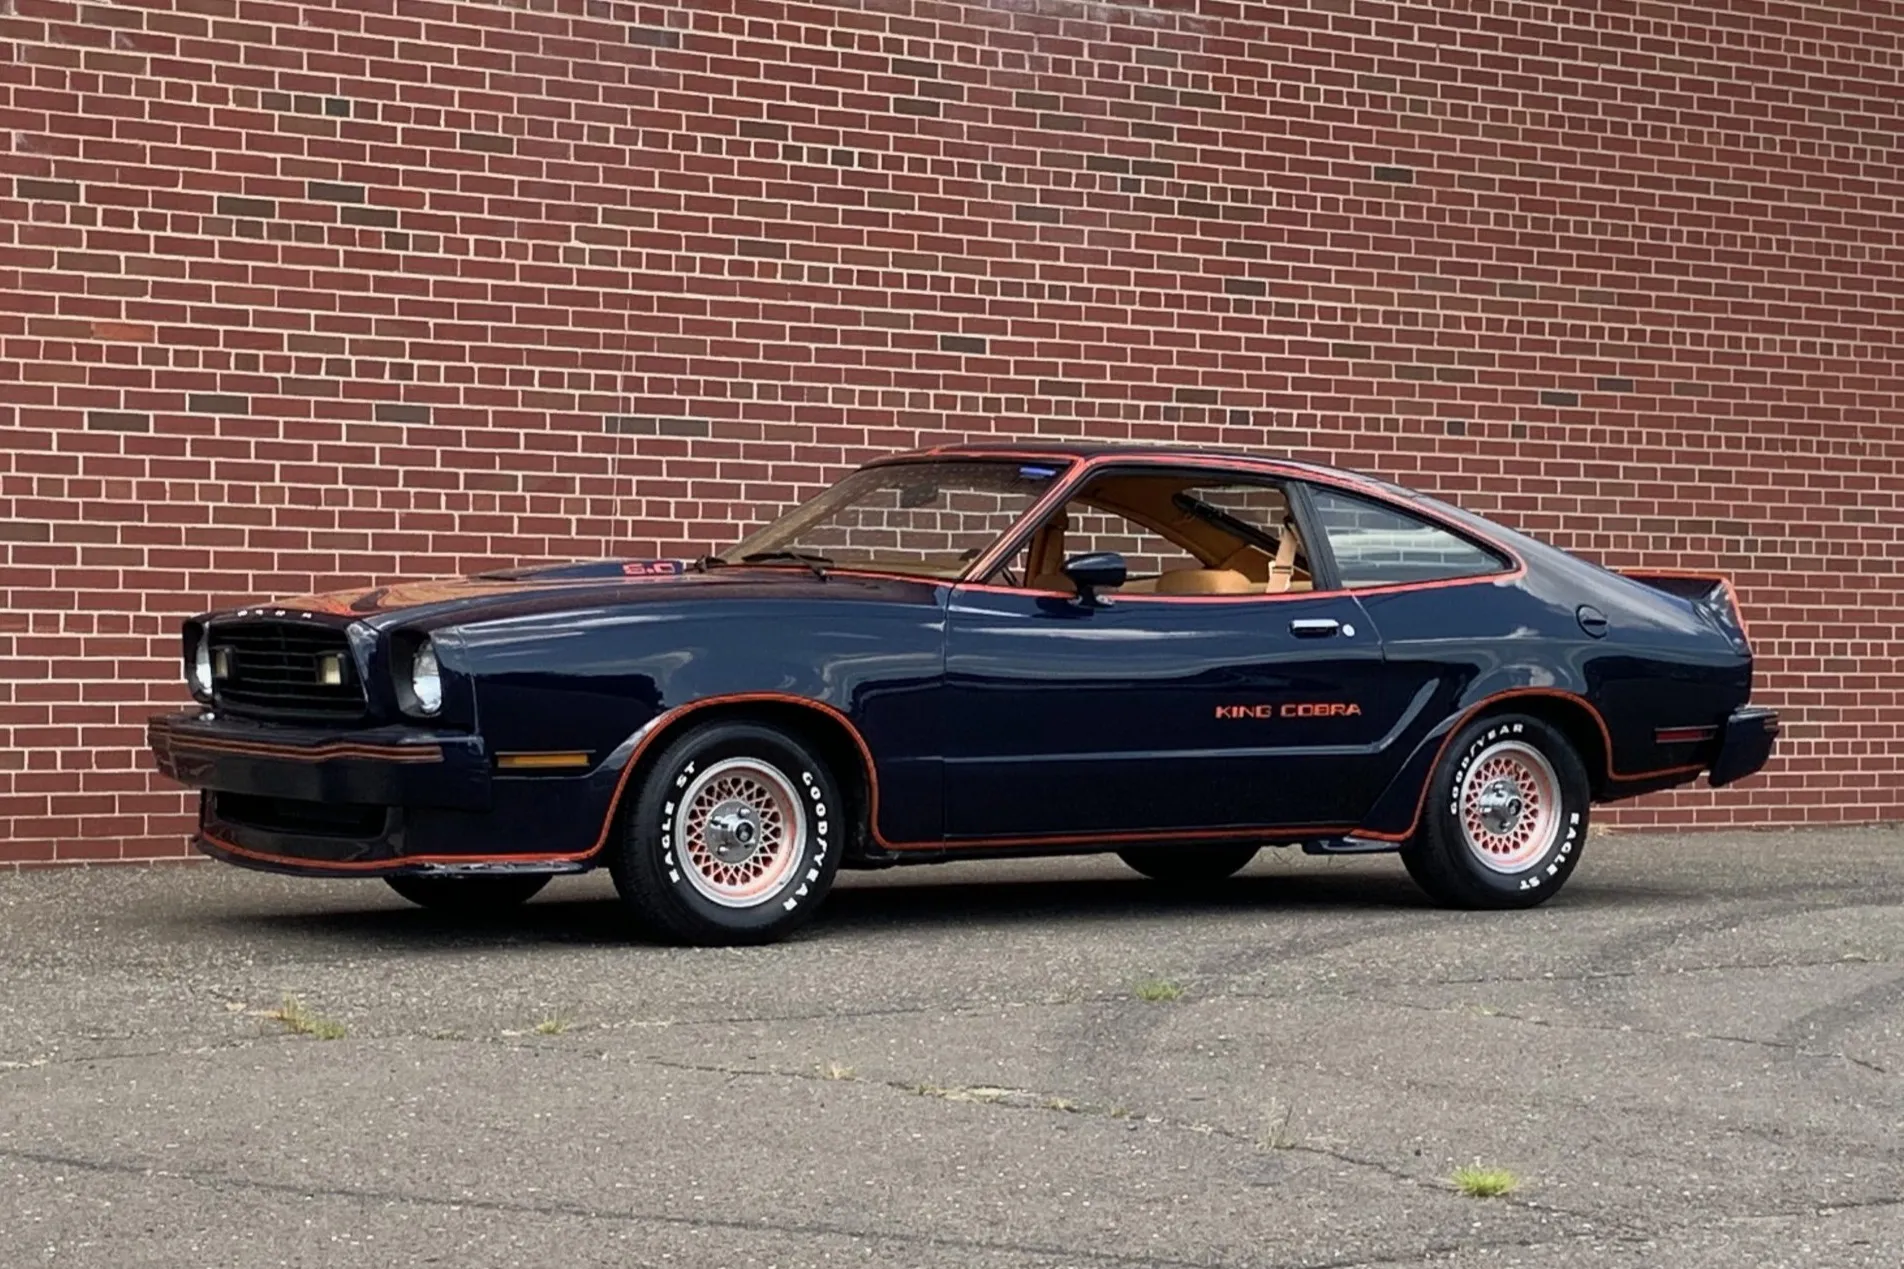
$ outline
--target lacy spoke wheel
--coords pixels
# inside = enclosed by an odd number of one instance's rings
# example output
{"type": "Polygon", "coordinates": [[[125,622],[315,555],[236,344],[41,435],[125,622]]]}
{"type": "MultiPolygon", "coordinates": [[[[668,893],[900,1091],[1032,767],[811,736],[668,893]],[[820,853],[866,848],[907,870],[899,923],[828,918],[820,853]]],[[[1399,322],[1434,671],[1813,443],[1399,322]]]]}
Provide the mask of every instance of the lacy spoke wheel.
{"type": "Polygon", "coordinates": [[[792,879],[806,832],[806,810],[791,780],[771,765],[755,758],[737,757],[717,762],[695,777],[683,793],[674,826],[676,856],[689,883],[709,901],[727,907],[751,907],[771,900],[792,879]]]}
{"type": "Polygon", "coordinates": [[[805,736],[747,718],[691,726],[670,737],[646,771],[608,860],[617,888],[638,932],[666,941],[703,945],[762,943],[783,938],[811,918],[830,888],[859,812],[843,796],[836,776],[805,736]]]}
{"type": "Polygon", "coordinates": [[[1502,873],[1520,872],[1538,860],[1553,846],[1561,825],[1559,780],[1553,766],[1539,750],[1520,740],[1506,740],[1485,749],[1469,767],[1459,793],[1459,817],[1464,843],[1483,866],[1502,873]]]}
{"type": "Polygon", "coordinates": [[[1528,908],[1546,901],[1562,887],[1577,865],[1586,839],[1592,791],[1585,767],[1566,734],[1548,720],[1520,714],[1498,714],[1471,721],[1449,739],[1430,778],[1415,834],[1402,845],[1401,856],[1410,875],[1434,901],[1451,906],[1475,908],[1528,908]]]}

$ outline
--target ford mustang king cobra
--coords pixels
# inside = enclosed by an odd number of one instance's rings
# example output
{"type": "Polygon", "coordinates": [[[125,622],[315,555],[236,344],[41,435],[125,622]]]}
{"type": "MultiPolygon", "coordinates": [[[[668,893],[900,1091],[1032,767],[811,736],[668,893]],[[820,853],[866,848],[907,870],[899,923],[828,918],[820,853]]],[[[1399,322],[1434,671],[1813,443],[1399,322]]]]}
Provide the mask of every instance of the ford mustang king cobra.
{"type": "Polygon", "coordinates": [[[712,944],[776,939],[812,916],[840,868],[1022,854],[1113,851],[1146,876],[1177,883],[1227,878],[1266,844],[1299,844],[1313,853],[1395,850],[1426,894],[1446,905],[1515,909],[1551,898],[1581,861],[1591,806],[1707,778],[1717,787],[1759,770],[1775,743],[1776,715],[1748,704],[1754,658],[1729,585],[1717,576],[1616,573],[1406,489],[1340,470],[1249,455],[1085,445],[947,447],[873,462],[716,557],[556,565],[257,605],[185,622],[182,665],[199,709],[152,720],[148,738],[162,772],[202,792],[197,847],[234,864],[315,876],[376,876],[423,905],[474,912],[525,901],[553,875],[607,866],[639,931],[712,944]]]}

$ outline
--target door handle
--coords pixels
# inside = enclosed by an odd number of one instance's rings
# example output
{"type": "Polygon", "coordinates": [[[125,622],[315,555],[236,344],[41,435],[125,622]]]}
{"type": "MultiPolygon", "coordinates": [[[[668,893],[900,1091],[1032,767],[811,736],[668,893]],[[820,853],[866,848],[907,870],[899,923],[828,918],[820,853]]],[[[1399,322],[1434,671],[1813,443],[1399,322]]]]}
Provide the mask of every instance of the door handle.
{"type": "Polygon", "coordinates": [[[1341,630],[1341,624],[1338,620],[1329,618],[1308,618],[1291,621],[1290,630],[1294,636],[1306,638],[1316,638],[1333,636],[1341,630]]]}

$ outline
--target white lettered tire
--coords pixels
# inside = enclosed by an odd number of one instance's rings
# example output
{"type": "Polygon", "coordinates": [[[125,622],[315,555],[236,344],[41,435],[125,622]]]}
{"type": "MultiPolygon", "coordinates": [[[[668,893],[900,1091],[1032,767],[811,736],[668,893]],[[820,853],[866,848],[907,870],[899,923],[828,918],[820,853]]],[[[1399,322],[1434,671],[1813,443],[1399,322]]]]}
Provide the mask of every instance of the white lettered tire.
{"type": "Polygon", "coordinates": [[[799,738],[757,722],[716,722],[693,728],[669,742],[648,770],[611,853],[610,869],[623,902],[644,934],[667,941],[704,945],[763,943],[783,938],[808,920],[832,885],[846,833],[845,808],[835,776],[799,738]]]}
{"type": "Polygon", "coordinates": [[[1578,864],[1587,835],[1591,796],[1588,778],[1580,757],[1562,733],[1544,721],[1527,715],[1499,714],[1478,719],[1461,728],[1445,748],[1431,779],[1420,825],[1401,851],[1409,875],[1439,904],[1469,908],[1530,908],[1554,897],[1578,864]]]}

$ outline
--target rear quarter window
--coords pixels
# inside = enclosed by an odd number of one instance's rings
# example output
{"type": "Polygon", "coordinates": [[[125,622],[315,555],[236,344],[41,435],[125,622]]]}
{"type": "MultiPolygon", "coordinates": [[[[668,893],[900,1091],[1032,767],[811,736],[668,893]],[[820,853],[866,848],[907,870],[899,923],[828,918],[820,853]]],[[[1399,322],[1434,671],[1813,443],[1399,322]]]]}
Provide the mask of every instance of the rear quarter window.
{"type": "Polygon", "coordinates": [[[1329,489],[1311,487],[1311,499],[1343,585],[1350,588],[1458,579],[1506,572],[1509,563],[1493,551],[1435,523],[1381,503],[1329,489]]]}

